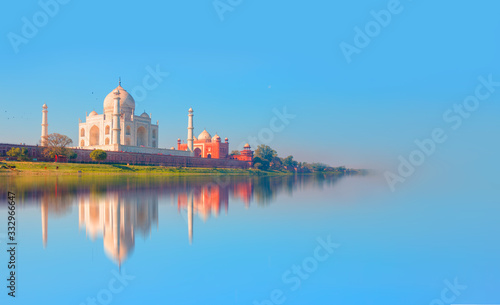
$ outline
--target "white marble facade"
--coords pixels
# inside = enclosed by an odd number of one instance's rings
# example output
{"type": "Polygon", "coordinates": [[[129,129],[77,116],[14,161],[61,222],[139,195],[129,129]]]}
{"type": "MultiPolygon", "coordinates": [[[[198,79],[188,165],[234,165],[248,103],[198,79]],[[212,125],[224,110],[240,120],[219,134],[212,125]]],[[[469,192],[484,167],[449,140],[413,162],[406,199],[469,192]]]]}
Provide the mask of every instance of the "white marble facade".
{"type": "MultiPolygon", "coordinates": [[[[87,115],[84,122],[79,122],[79,134],[78,147],[83,148],[92,149],[97,148],[109,150],[116,150],[111,147],[117,147],[117,143],[113,143],[113,117],[115,93],[119,89],[120,105],[120,122],[119,126],[120,130],[120,145],[135,147],[154,148],[158,148],[158,134],[159,130],[158,123],[152,124],[150,116],[145,112],[138,116],[134,114],[135,110],[135,102],[132,96],[124,89],[120,85],[105,97],[104,102],[104,114],[98,114],[95,110],[87,115]]],[[[152,149],[144,149],[148,151],[152,149]]]]}

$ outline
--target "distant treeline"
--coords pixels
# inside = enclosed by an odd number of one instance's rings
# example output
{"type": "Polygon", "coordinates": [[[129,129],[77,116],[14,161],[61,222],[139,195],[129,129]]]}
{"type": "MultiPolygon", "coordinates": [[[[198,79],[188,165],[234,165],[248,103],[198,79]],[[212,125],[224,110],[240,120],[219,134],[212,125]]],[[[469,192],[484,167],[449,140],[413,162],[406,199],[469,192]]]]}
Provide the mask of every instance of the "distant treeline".
{"type": "MultiPolygon", "coordinates": [[[[292,155],[285,157],[279,157],[277,151],[266,145],[263,144],[258,146],[255,152],[253,162],[253,167],[262,170],[273,170],[306,173],[311,173],[315,172],[322,173],[365,173],[361,170],[347,169],[345,166],[333,167],[326,164],[317,162],[313,163],[302,162],[296,161],[292,155]]],[[[232,151],[230,155],[235,155],[240,154],[240,151],[232,151]]]]}

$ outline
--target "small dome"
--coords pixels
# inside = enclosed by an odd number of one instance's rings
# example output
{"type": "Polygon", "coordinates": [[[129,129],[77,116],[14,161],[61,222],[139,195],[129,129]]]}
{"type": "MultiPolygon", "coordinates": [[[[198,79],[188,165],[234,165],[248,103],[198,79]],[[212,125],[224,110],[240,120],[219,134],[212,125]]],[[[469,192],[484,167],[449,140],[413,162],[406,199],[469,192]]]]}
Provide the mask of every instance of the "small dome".
{"type": "Polygon", "coordinates": [[[195,136],[193,136],[193,140],[196,141],[199,139],[195,136]]]}
{"type": "Polygon", "coordinates": [[[140,115],[142,117],[149,118],[149,115],[145,112],[140,115]]]}
{"type": "Polygon", "coordinates": [[[248,143],[244,145],[244,148],[250,148],[250,145],[248,143]]]}
{"type": "Polygon", "coordinates": [[[205,129],[198,137],[199,140],[211,140],[212,137],[211,136],[205,129]]]}
{"type": "Polygon", "coordinates": [[[93,111],[88,115],[90,116],[94,116],[99,114],[95,111],[93,111]]]}
{"type": "Polygon", "coordinates": [[[169,148],[172,150],[175,150],[175,148],[173,147],[169,148]]]}
{"type": "Polygon", "coordinates": [[[220,135],[219,137],[216,133],[215,135],[212,139],[212,141],[215,141],[220,140],[220,135]]]}
{"type": "Polygon", "coordinates": [[[228,138],[226,136],[225,141],[228,141],[228,138]]]}
{"type": "Polygon", "coordinates": [[[47,109],[49,107],[44,103],[42,107],[45,109],[47,109]]]}
{"type": "Polygon", "coordinates": [[[193,109],[191,108],[190,107],[188,111],[190,112],[193,112],[193,109]]]}

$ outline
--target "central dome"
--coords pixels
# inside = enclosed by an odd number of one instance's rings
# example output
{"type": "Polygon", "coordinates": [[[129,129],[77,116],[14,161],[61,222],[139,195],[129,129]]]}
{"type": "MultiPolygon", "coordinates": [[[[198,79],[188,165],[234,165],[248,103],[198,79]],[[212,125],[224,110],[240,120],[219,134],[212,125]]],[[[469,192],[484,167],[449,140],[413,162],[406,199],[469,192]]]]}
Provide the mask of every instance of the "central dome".
{"type": "Polygon", "coordinates": [[[205,129],[198,137],[198,140],[211,140],[212,137],[211,136],[205,129]]]}
{"type": "Polygon", "coordinates": [[[114,100],[115,96],[114,92],[118,89],[120,93],[119,95],[120,99],[120,106],[121,112],[133,114],[135,109],[135,101],[131,95],[120,85],[109,93],[104,100],[103,108],[105,113],[108,112],[112,113],[114,109],[114,100]]]}

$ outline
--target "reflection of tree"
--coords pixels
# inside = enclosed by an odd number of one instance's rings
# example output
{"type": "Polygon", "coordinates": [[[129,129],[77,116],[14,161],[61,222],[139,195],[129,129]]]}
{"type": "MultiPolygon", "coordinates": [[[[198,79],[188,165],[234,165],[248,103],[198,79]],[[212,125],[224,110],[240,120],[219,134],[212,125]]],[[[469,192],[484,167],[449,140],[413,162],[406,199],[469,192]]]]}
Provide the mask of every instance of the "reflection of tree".
{"type": "MultiPolygon", "coordinates": [[[[8,190],[14,190],[19,202],[29,201],[40,202],[41,197],[47,197],[51,212],[62,214],[66,213],[71,207],[74,196],[82,194],[105,194],[109,192],[119,192],[123,194],[129,194],[137,192],[175,195],[210,186],[224,187],[234,197],[239,198],[247,204],[254,200],[260,204],[266,205],[272,202],[279,193],[283,192],[290,195],[298,188],[322,188],[326,186],[332,186],[344,176],[339,175],[317,174],[303,175],[267,176],[261,177],[239,176],[211,177],[202,176],[190,177],[182,176],[170,177],[148,176],[126,176],[120,175],[98,176],[59,176],[20,177],[10,176],[0,177],[0,182],[7,187],[0,189],[0,196],[5,197],[8,190]]],[[[0,204],[7,204],[3,200],[0,204]]]]}
{"type": "Polygon", "coordinates": [[[210,177],[203,176],[189,177],[127,176],[78,176],[0,177],[0,184],[5,185],[0,196],[6,197],[7,190],[16,193],[17,203],[22,204],[28,203],[40,204],[41,209],[43,245],[47,245],[49,218],[55,216],[60,217],[70,212],[73,205],[78,205],[80,228],[85,227],[86,234],[93,240],[102,235],[105,251],[111,259],[119,265],[134,251],[136,232],[145,237],[149,235],[154,224],[158,225],[158,203],[160,197],[168,197],[177,202],[179,211],[183,209],[188,211],[188,229],[190,241],[193,237],[193,214],[206,220],[213,215],[217,216],[222,212],[228,213],[230,201],[241,201],[248,208],[253,200],[260,206],[266,206],[274,202],[280,193],[291,195],[298,189],[319,189],[335,185],[344,176],[323,174],[303,175],[268,176],[262,177],[240,176],[210,177]]]}

